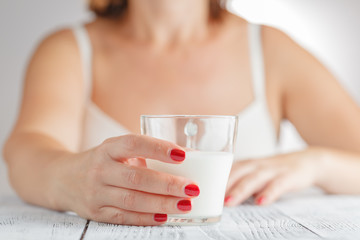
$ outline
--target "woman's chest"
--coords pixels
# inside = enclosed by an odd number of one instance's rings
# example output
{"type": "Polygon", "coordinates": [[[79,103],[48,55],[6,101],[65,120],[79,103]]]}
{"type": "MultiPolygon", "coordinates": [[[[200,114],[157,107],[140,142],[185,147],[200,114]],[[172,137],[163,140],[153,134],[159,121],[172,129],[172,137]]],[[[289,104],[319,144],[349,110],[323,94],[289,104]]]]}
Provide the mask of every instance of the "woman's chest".
{"type": "Polygon", "coordinates": [[[141,114],[203,114],[210,115],[214,114],[231,115],[239,113],[254,100],[252,79],[247,49],[238,48],[213,50],[192,52],[179,52],[165,56],[139,52],[135,50],[118,54],[104,56],[99,55],[94,62],[93,94],[92,98],[95,104],[111,117],[133,132],[139,132],[139,118],[141,114]]]}
{"type": "Polygon", "coordinates": [[[119,72],[108,79],[114,78],[101,83],[95,83],[93,94],[93,101],[107,114],[131,130],[137,129],[139,125],[138,122],[141,114],[202,114],[209,115],[216,114],[227,115],[236,114],[253,101],[252,87],[248,81],[242,81],[243,78],[249,80],[248,74],[238,74],[225,71],[221,74],[221,71],[211,71],[212,68],[207,69],[207,72],[201,72],[200,69],[194,69],[192,73],[184,68],[184,72],[167,68],[162,71],[161,68],[153,71],[144,71],[140,69],[129,69],[119,72]]]}

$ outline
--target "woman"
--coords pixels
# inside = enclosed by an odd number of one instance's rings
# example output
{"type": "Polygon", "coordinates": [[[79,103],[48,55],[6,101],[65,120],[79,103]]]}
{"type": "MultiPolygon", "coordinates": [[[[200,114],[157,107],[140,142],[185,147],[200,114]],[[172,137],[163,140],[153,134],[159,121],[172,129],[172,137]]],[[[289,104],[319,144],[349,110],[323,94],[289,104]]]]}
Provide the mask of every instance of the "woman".
{"type": "Polygon", "coordinates": [[[204,114],[239,115],[239,139],[235,157],[244,160],[233,163],[224,205],[235,206],[253,195],[258,205],[270,204],[286,192],[316,185],[330,193],[345,194],[360,194],[360,110],[331,75],[317,60],[282,33],[272,28],[250,24],[224,10],[216,0],[143,0],[103,1],[93,0],[90,5],[99,17],[85,26],[59,31],[46,38],[37,49],[28,67],[22,105],[17,123],[4,149],[12,185],[24,201],[60,211],[73,211],[87,219],[118,224],[141,225],[158,225],[166,222],[167,214],[188,212],[191,208],[191,199],[199,194],[199,189],[191,180],[146,169],[144,158],[151,158],[171,164],[181,164],[185,156],[184,149],[172,143],[139,135],[139,115],[144,114],[204,114]],[[306,150],[279,156],[274,155],[281,119],[289,119],[296,127],[309,146],[306,150]]]}

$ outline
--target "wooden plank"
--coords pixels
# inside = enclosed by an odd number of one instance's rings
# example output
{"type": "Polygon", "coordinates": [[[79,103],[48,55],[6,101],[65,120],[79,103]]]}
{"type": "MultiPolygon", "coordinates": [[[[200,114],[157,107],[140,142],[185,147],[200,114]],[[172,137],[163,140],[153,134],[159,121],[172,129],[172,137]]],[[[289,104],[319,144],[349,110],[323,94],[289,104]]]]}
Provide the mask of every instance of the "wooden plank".
{"type": "Polygon", "coordinates": [[[15,239],[32,239],[36,240],[47,239],[70,239],[79,240],[85,226],[86,220],[80,218],[80,217],[48,210],[23,203],[20,199],[15,196],[0,196],[0,239],[8,240],[15,239]]]}
{"type": "Polygon", "coordinates": [[[234,208],[225,208],[221,222],[215,225],[203,226],[186,227],[173,226],[147,227],[121,226],[94,222],[90,222],[88,229],[85,236],[86,240],[105,239],[109,240],[114,239],[167,239],[175,240],[180,239],[240,239],[320,239],[317,235],[307,229],[279,211],[274,207],[260,207],[249,204],[245,204],[234,208]]]}
{"type": "Polygon", "coordinates": [[[324,239],[360,239],[360,196],[321,195],[317,196],[287,199],[276,204],[277,208],[286,215],[290,217],[295,221],[322,237],[324,239]]]}
{"type": "MultiPolygon", "coordinates": [[[[290,198],[284,198],[272,206],[261,207],[255,206],[248,202],[243,205],[233,208],[225,208],[222,220],[219,224],[205,226],[183,227],[175,226],[143,227],[121,226],[94,222],[90,222],[88,229],[84,235],[84,239],[169,239],[173,240],[180,239],[276,239],[360,239],[360,196],[337,196],[315,195],[298,195],[290,198]]],[[[80,239],[87,221],[77,216],[56,212],[25,204],[15,196],[0,197],[0,239],[80,239]]]]}

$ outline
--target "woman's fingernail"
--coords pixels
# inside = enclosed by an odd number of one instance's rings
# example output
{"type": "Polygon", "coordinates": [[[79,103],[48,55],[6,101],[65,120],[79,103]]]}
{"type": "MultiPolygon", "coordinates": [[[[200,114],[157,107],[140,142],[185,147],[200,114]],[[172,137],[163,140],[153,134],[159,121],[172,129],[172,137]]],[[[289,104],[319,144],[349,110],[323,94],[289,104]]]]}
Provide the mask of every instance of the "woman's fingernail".
{"type": "Polygon", "coordinates": [[[190,211],[192,208],[191,201],[189,200],[180,200],[177,205],[178,209],[182,211],[190,211]]]}
{"type": "Polygon", "coordinates": [[[170,153],[170,156],[172,160],[176,161],[181,162],[185,160],[185,152],[183,150],[177,149],[172,149],[170,153]]]}
{"type": "Polygon", "coordinates": [[[200,190],[198,186],[194,184],[189,184],[191,185],[187,185],[185,188],[185,194],[187,194],[189,196],[199,196],[200,192],[200,190]]]}
{"type": "Polygon", "coordinates": [[[154,216],[154,220],[157,222],[166,222],[167,220],[167,214],[155,214],[154,216]]]}
{"type": "Polygon", "coordinates": [[[232,196],[228,196],[224,199],[224,203],[228,203],[232,202],[233,198],[232,196]]]}
{"type": "Polygon", "coordinates": [[[262,197],[258,198],[256,202],[257,205],[261,205],[264,204],[264,203],[266,199],[263,195],[262,197]]]}

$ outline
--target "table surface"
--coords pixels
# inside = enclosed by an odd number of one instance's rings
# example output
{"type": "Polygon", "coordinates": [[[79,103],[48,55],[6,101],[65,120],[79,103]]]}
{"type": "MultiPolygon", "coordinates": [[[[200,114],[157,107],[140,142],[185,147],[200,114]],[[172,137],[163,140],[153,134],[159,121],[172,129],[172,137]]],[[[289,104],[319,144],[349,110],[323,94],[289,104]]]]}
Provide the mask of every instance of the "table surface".
{"type": "Polygon", "coordinates": [[[213,225],[184,227],[176,226],[145,227],[123,226],[100,223],[85,220],[75,215],[57,212],[26,204],[17,197],[12,195],[8,196],[0,196],[0,239],[77,239],[157,239],[175,240],[179,239],[360,239],[360,196],[344,196],[326,195],[316,192],[306,192],[293,195],[283,198],[275,204],[263,207],[255,206],[249,202],[234,208],[225,208],[221,222],[213,225]]]}

